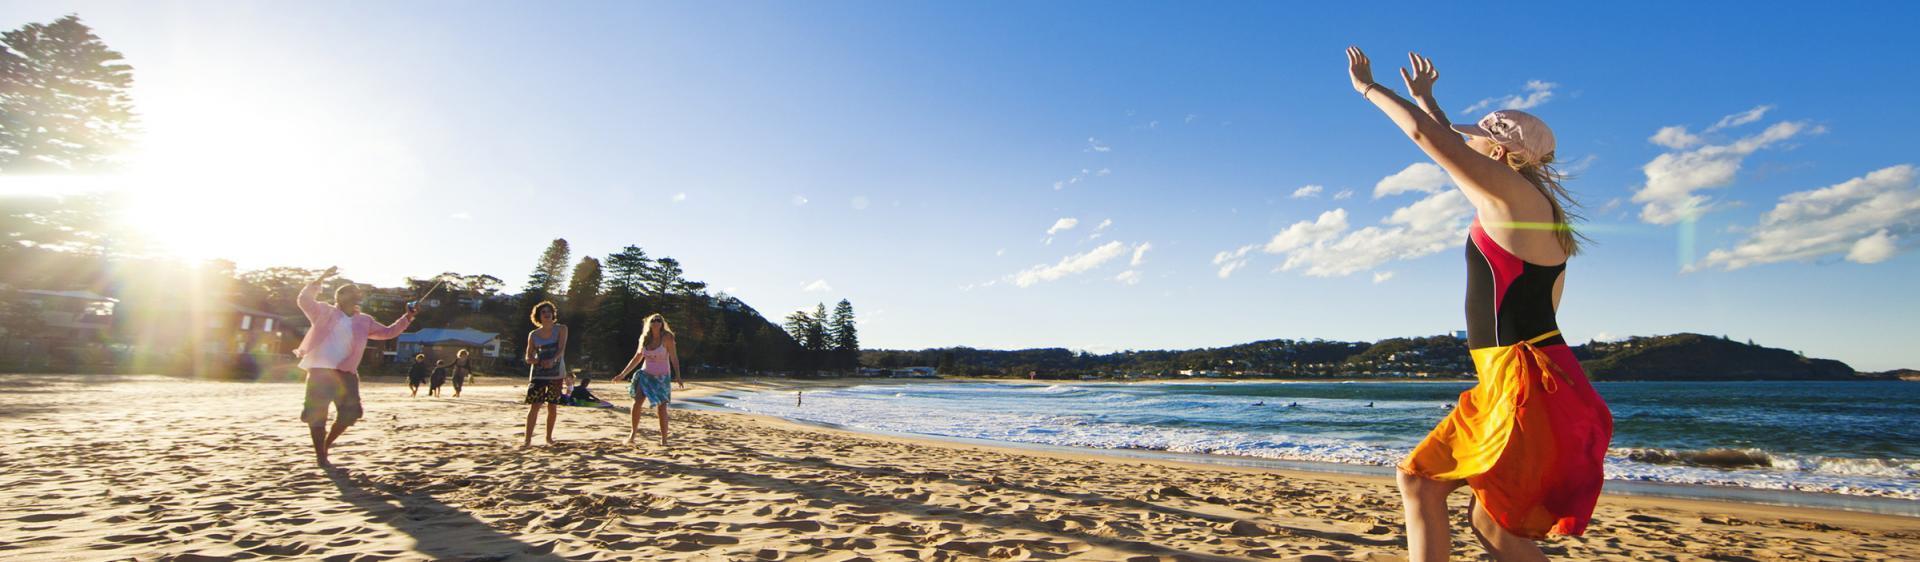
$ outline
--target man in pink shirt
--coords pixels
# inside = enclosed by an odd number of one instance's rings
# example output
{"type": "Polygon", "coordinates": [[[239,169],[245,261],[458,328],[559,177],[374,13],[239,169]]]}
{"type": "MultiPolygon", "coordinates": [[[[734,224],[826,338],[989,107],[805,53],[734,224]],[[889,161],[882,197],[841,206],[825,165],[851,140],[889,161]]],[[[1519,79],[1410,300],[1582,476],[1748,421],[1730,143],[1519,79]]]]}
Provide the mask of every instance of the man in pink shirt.
{"type": "Polygon", "coordinates": [[[294,354],[301,359],[299,366],[307,371],[305,405],[300,418],[309,425],[318,464],[323,468],[332,469],[327,453],[333,442],[352,424],[363,415],[357,370],[368,339],[383,340],[396,338],[405,330],[417,313],[417,303],[409,303],[405,313],[391,325],[381,325],[371,316],[359,311],[364,292],[356,284],[346,284],[336,289],[334,305],[328,305],[315,300],[323,282],[337,272],[337,267],[331,267],[302,289],[297,298],[297,304],[312,326],[294,354]],[[336,406],[338,414],[330,432],[326,428],[328,404],[336,406]]]}

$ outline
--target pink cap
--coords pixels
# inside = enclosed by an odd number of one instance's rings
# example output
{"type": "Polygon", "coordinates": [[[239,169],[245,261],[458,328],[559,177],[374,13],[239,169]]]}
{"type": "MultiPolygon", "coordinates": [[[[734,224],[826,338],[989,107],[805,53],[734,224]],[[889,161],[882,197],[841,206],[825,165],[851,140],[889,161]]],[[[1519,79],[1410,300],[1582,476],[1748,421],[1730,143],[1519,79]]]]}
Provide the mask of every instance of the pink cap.
{"type": "Polygon", "coordinates": [[[1552,130],[1538,117],[1520,110],[1504,109],[1489,113],[1475,125],[1452,125],[1453,129],[1465,135],[1488,138],[1530,159],[1537,159],[1554,154],[1555,140],[1552,130]]]}

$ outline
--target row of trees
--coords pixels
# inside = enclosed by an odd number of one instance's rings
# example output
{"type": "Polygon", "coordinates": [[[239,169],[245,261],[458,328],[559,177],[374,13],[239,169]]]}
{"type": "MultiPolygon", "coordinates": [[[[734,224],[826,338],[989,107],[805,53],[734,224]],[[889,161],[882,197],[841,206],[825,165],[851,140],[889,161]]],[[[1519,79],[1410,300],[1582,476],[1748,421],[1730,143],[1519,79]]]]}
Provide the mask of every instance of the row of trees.
{"type": "Polygon", "coordinates": [[[851,370],[860,367],[860,348],[853,306],[849,300],[841,299],[830,317],[824,304],[819,302],[811,313],[804,310],[796,310],[785,319],[784,328],[803,350],[804,364],[811,369],[840,370],[851,370]]]}

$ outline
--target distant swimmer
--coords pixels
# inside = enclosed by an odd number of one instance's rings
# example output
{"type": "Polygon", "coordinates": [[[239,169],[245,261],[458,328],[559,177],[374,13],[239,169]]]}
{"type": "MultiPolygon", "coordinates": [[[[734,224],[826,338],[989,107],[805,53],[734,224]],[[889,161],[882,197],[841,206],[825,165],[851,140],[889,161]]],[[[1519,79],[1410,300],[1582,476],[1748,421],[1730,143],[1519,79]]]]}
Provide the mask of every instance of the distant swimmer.
{"type": "Polygon", "coordinates": [[[1264,401],[1257,401],[1257,402],[1252,405],[1254,406],[1262,406],[1264,405],[1264,401]]]}
{"type": "Polygon", "coordinates": [[[1375,406],[1374,402],[1370,402],[1364,407],[1371,408],[1375,407],[1375,406]]]}
{"type": "Polygon", "coordinates": [[[1293,402],[1288,405],[1289,408],[1299,408],[1300,406],[1297,402],[1293,402]]]}

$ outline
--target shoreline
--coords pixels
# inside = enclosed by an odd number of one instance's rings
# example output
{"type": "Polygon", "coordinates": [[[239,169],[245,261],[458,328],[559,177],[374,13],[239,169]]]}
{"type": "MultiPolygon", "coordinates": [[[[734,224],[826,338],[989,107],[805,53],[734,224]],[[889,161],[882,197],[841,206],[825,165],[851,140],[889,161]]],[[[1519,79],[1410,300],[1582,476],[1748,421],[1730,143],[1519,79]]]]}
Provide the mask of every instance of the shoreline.
{"type": "MultiPolygon", "coordinates": [[[[1178,452],[1155,449],[1127,449],[1074,446],[892,431],[843,426],[839,424],[744,412],[713,400],[715,395],[730,391],[765,392],[897,384],[982,383],[1049,385],[1072,384],[1168,384],[1159,380],[1118,383],[1111,381],[1032,381],[977,378],[948,378],[944,379],[835,379],[792,381],[784,379],[743,379],[751,384],[727,384],[734,381],[708,381],[718,389],[686,396],[685,401],[705,410],[758,417],[801,426],[866,435],[1001,448],[1014,452],[1053,452],[1074,455],[1102,456],[1118,460],[1161,460],[1209,467],[1227,466],[1305,474],[1332,474],[1378,478],[1390,482],[1394,476],[1392,467],[1319,461],[1282,459],[1226,454],[1178,452]]],[[[1602,497],[1675,499],[1738,505],[1814,509],[1841,512],[1920,518],[1920,500],[1879,496],[1697,484],[1608,479],[1602,497]]],[[[1457,381],[1304,381],[1309,382],[1461,382],[1457,381]]],[[[1304,382],[1267,380],[1263,381],[1233,381],[1240,383],[1304,382]]],[[[1171,384],[1207,384],[1199,382],[1175,381],[1171,384]]]]}
{"type": "MultiPolygon", "coordinates": [[[[1183,560],[1404,561],[1399,496],[1390,478],[1113,456],[1085,450],[1050,451],[823,428],[750,413],[672,408],[672,446],[658,445],[651,420],[642,420],[643,442],[628,446],[625,393],[601,388],[617,408],[562,408],[556,444],[520,448],[523,385],[498,378],[467,386],[463,398],[411,397],[405,385],[371,378],[361,389],[367,415],[334,448],[335,472],[313,467],[305,426],[296,420],[305,391],[299,383],[239,383],[152,377],[0,376],[0,424],[14,430],[0,445],[0,519],[0,559],[67,560],[184,559],[789,560],[1079,560],[1165,562],[1183,560]]],[[[1586,536],[1550,538],[1540,544],[1554,558],[1616,562],[1654,558],[1784,560],[1920,560],[1920,523],[1909,517],[1707,501],[1609,495],[1602,499],[1586,536]]],[[[859,381],[697,381],[677,397],[693,400],[731,390],[824,388],[859,381]]],[[[1452,554],[1468,560],[1483,551],[1455,516],[1452,554]]],[[[1453,494],[1449,507],[1462,514],[1467,494],[1453,494]]]]}

